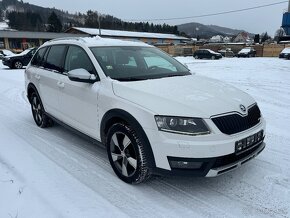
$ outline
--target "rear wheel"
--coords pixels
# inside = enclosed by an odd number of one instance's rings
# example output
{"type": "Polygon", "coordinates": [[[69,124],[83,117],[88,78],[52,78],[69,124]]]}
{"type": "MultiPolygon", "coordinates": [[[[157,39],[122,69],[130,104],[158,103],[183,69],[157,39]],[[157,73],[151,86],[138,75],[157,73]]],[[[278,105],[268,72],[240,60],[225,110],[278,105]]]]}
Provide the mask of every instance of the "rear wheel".
{"type": "Polygon", "coordinates": [[[53,125],[53,121],[46,115],[41,101],[38,95],[34,92],[35,93],[32,93],[30,98],[32,113],[34,120],[37,126],[42,127],[40,128],[45,128],[53,125]]]}
{"type": "Polygon", "coordinates": [[[16,69],[22,69],[23,67],[23,65],[21,61],[15,61],[13,67],[16,69]]]}
{"type": "Polygon", "coordinates": [[[196,54],[195,59],[199,59],[199,56],[197,55],[196,54]]]}
{"type": "Polygon", "coordinates": [[[108,156],[111,165],[114,171],[118,177],[126,183],[135,184],[141,183],[145,181],[150,178],[150,173],[147,162],[147,157],[144,150],[145,145],[143,141],[133,129],[127,124],[117,123],[112,126],[109,130],[107,135],[106,144],[108,156]]]}

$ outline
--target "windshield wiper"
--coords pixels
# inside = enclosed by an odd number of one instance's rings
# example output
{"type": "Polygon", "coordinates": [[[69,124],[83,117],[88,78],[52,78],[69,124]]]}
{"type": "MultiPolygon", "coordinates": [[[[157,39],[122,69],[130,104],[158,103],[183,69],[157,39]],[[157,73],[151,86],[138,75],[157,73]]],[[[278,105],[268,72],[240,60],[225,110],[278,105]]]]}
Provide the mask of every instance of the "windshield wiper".
{"type": "Polygon", "coordinates": [[[172,77],[183,76],[187,76],[191,74],[171,74],[169,75],[164,76],[164,78],[172,77]]]}
{"type": "Polygon", "coordinates": [[[147,80],[148,78],[133,77],[127,77],[123,78],[111,78],[119,81],[138,81],[147,80]]]}

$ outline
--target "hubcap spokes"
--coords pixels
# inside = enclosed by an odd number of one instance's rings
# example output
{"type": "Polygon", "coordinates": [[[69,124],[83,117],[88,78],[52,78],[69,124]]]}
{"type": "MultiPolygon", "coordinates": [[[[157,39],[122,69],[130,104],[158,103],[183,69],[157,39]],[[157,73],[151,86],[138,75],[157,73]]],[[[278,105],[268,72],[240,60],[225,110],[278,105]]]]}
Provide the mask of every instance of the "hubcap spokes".
{"type": "Polygon", "coordinates": [[[16,62],[15,66],[17,66],[15,67],[19,69],[22,68],[22,64],[18,62],[16,62]]]}
{"type": "Polygon", "coordinates": [[[137,156],[135,150],[131,141],[128,136],[123,133],[119,132],[113,134],[110,144],[111,152],[112,159],[116,167],[120,173],[124,176],[129,177],[133,175],[136,171],[137,167],[137,156]]]}
{"type": "Polygon", "coordinates": [[[42,109],[40,103],[37,98],[38,97],[33,97],[32,106],[33,113],[36,121],[39,125],[42,121],[42,109]]]}

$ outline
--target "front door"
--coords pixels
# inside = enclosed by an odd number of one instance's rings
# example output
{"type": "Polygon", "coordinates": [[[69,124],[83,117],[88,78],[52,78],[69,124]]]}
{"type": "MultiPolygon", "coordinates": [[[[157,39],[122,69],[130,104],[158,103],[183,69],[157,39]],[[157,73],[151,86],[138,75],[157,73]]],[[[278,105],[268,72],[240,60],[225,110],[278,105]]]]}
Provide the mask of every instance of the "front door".
{"type": "Polygon", "coordinates": [[[92,74],[97,75],[94,67],[89,57],[84,49],[78,46],[72,46],[74,45],[68,47],[67,55],[65,60],[64,71],[65,73],[61,75],[60,82],[63,86],[61,90],[60,101],[60,108],[64,122],[70,126],[96,139],[96,135],[99,135],[97,130],[98,126],[98,96],[100,85],[100,81],[93,84],[72,81],[67,77],[66,72],[76,69],[84,69],[92,74]]]}

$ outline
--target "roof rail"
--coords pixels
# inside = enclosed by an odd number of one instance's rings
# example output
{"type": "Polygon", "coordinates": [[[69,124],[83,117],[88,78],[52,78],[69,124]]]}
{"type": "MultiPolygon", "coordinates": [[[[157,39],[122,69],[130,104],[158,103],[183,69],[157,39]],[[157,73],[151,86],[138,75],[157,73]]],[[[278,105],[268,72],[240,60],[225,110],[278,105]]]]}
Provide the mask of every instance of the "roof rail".
{"type": "Polygon", "coordinates": [[[47,41],[50,42],[59,41],[66,40],[73,40],[86,42],[85,41],[82,37],[61,37],[63,38],[58,38],[47,41]]]}

